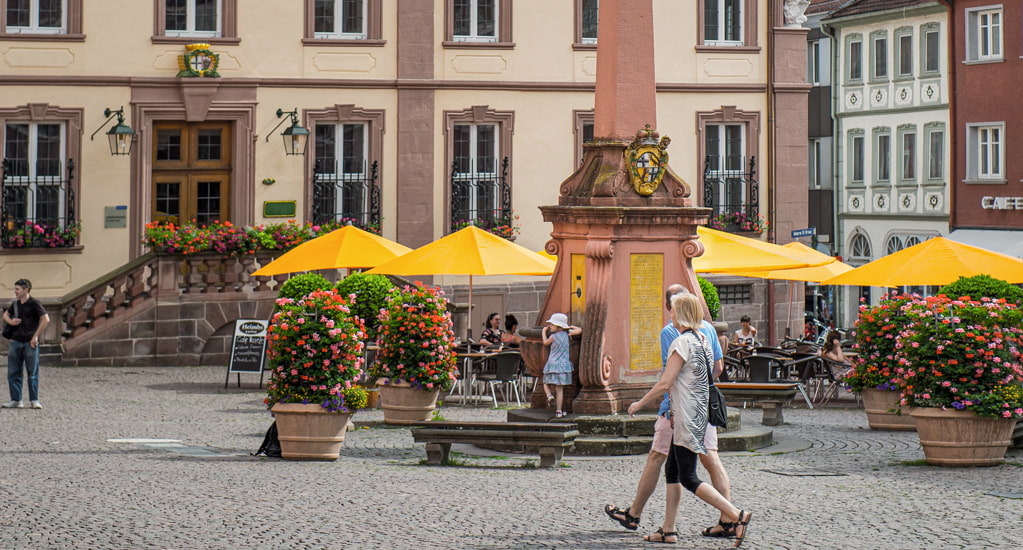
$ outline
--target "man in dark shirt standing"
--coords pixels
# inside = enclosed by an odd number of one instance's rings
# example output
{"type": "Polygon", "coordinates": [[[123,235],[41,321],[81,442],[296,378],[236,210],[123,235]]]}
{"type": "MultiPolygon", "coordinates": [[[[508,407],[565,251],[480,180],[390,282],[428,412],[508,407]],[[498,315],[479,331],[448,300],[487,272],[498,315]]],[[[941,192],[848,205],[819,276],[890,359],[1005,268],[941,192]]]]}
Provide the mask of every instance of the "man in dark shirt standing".
{"type": "Polygon", "coordinates": [[[13,327],[8,354],[8,379],[11,401],[3,404],[3,408],[23,408],[22,394],[23,382],[23,370],[27,372],[31,408],[41,409],[38,392],[39,350],[39,336],[48,324],[50,320],[45,308],[36,300],[30,296],[32,285],[28,279],[19,279],[15,284],[15,300],[3,313],[3,321],[13,327]]]}

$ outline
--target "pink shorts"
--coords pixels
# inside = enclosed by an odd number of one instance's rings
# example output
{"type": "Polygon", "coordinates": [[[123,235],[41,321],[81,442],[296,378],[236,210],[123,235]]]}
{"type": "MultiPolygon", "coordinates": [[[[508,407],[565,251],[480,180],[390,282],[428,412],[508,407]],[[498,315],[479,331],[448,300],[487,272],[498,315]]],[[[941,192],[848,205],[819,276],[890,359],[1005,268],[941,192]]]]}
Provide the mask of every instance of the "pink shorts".
{"type": "MultiPolygon", "coordinates": [[[[651,450],[665,455],[669,454],[673,436],[673,431],[671,426],[671,422],[666,416],[658,416],[655,425],[654,437],[652,443],[651,450]]],[[[704,444],[707,450],[712,451],[718,451],[718,445],[717,428],[708,424],[704,440],[704,444]]]]}

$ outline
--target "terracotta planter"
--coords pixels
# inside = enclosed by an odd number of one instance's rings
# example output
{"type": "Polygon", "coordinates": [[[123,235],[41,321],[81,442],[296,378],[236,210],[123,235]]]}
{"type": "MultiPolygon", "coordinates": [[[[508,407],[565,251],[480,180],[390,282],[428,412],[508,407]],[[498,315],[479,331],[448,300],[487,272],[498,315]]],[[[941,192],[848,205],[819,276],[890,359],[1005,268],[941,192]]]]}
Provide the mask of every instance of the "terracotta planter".
{"type": "Polygon", "coordinates": [[[346,427],[352,415],[351,413],[328,412],[318,404],[278,403],[271,410],[275,417],[282,454],[282,458],[290,460],[321,461],[332,461],[338,458],[345,435],[346,427]]]}
{"type": "Polygon", "coordinates": [[[895,391],[872,389],[864,389],[861,393],[869,427],[878,430],[897,430],[908,431],[915,430],[916,426],[913,418],[910,414],[913,409],[903,410],[900,415],[889,411],[900,410],[900,393],[895,391]]]}
{"type": "Polygon", "coordinates": [[[916,422],[917,429],[926,460],[929,464],[944,466],[994,466],[1002,463],[1006,451],[1011,442],[1014,427],[1016,423],[1015,419],[1009,419],[978,417],[974,412],[917,407],[911,413],[916,422]]]}
{"type": "Polygon", "coordinates": [[[411,386],[405,382],[385,379],[380,379],[377,383],[386,424],[406,425],[416,422],[429,420],[436,406],[439,390],[426,391],[411,386]]]}

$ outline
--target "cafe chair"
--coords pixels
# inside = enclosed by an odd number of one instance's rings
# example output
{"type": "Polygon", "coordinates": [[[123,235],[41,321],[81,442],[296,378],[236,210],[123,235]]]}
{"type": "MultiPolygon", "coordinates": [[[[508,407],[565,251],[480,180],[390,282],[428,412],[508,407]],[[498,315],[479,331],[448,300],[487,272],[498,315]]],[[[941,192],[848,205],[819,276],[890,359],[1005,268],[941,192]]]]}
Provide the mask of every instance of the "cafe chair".
{"type": "Polygon", "coordinates": [[[515,396],[517,406],[521,406],[521,401],[518,384],[519,365],[521,361],[521,353],[514,351],[508,351],[495,354],[487,359],[488,364],[492,366],[492,370],[485,371],[476,376],[477,381],[484,382],[496,407],[497,401],[495,387],[500,384],[502,388],[502,395],[507,403],[509,395],[508,388],[511,387],[515,396]]]}
{"type": "Polygon", "coordinates": [[[839,388],[843,384],[835,378],[835,373],[846,366],[843,363],[837,362],[821,356],[815,366],[815,371],[811,382],[813,399],[819,406],[823,406],[836,396],[839,388]]]}

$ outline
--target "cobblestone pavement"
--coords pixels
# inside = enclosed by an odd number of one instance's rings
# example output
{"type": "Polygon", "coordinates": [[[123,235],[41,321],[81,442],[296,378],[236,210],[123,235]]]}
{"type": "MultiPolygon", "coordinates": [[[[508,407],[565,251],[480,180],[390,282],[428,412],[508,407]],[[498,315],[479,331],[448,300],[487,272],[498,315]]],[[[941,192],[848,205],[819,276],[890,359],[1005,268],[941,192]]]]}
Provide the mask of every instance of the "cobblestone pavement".
{"type": "MultiPolygon", "coordinates": [[[[527,468],[536,457],[456,455],[466,467],[435,467],[419,465],[425,454],[406,429],[376,426],[349,432],[338,462],[306,463],[252,457],[271,421],[251,374],[242,388],[223,388],[225,368],[43,368],[41,383],[42,410],[0,410],[0,548],[75,548],[356,549],[543,548],[588,549],[650,547],[639,536],[656,528],[663,517],[663,486],[653,495],[639,532],[624,531],[601,512],[603,503],[629,504],[645,457],[565,457],[565,467],[549,470],[527,468]],[[118,439],[169,439],[175,442],[111,442],[118,439]]],[[[870,431],[861,410],[836,409],[818,410],[785,410],[787,424],[775,429],[776,449],[806,448],[796,452],[724,453],[737,505],[755,513],[745,548],[768,549],[1016,549],[1023,540],[1023,500],[989,496],[988,492],[1023,492],[1023,453],[1011,451],[1008,464],[992,468],[950,469],[925,466],[915,433],[870,431]]],[[[732,547],[729,541],[699,537],[698,530],[715,522],[716,511],[685,493],[678,525],[681,549],[720,549],[732,547]]],[[[504,410],[444,406],[445,418],[504,420],[504,410]]],[[[360,411],[355,418],[361,424],[382,419],[381,411],[360,411]]],[[[760,411],[742,411],[743,423],[759,422],[760,411]]]]}

